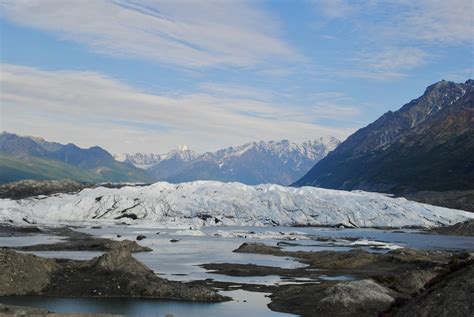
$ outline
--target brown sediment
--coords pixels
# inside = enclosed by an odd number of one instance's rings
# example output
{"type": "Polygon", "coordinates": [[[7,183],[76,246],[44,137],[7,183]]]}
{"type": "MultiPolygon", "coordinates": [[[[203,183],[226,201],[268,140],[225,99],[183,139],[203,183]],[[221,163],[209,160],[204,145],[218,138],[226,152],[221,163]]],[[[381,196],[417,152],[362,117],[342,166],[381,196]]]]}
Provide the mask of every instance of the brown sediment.
{"type": "Polygon", "coordinates": [[[221,302],[229,299],[218,294],[211,288],[199,285],[170,281],[161,278],[132,256],[129,250],[125,244],[124,248],[117,248],[91,260],[85,261],[58,259],[48,259],[29,254],[24,254],[9,250],[0,250],[0,296],[19,295],[37,295],[71,297],[113,297],[154,298],[214,302],[221,302]]]}

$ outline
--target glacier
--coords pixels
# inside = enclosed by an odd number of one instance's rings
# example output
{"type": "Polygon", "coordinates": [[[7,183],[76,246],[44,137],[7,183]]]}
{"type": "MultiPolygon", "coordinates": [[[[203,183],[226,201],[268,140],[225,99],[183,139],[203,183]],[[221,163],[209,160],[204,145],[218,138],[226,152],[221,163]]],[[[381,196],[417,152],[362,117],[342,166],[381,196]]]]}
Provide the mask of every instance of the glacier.
{"type": "Polygon", "coordinates": [[[474,218],[474,214],[469,212],[428,205],[373,192],[332,190],[313,187],[294,188],[270,184],[252,186],[239,183],[225,183],[214,181],[197,181],[188,183],[174,184],[159,182],[146,186],[127,186],[119,188],[110,188],[100,187],[85,189],[77,193],[32,197],[20,200],[0,199],[0,221],[18,223],[32,222],[45,223],[84,221],[112,221],[116,223],[137,223],[171,227],[234,226],[336,226],[341,225],[347,227],[422,227],[427,228],[452,224],[474,218]]]}

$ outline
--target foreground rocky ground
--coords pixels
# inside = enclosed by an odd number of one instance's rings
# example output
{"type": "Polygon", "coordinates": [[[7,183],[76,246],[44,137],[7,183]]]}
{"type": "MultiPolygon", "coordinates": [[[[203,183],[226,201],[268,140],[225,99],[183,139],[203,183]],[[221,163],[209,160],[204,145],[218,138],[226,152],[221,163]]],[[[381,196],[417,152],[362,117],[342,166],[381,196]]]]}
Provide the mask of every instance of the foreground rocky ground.
{"type": "Polygon", "coordinates": [[[0,304],[0,316],[24,316],[47,317],[117,317],[121,315],[99,314],[86,314],[76,313],[60,314],[49,311],[45,309],[23,306],[6,305],[0,304]]]}
{"type": "Polygon", "coordinates": [[[24,254],[9,250],[0,250],[0,296],[17,295],[38,295],[72,297],[123,297],[158,298],[214,302],[224,301],[228,299],[218,294],[209,288],[202,286],[170,281],[160,278],[144,265],[132,257],[128,247],[115,249],[89,261],[82,261],[59,259],[47,259],[28,254],[24,254]]]}
{"type": "Polygon", "coordinates": [[[442,273],[425,285],[424,289],[407,302],[400,305],[394,305],[389,312],[394,316],[421,317],[438,316],[442,317],[465,316],[473,316],[474,312],[474,277],[474,266],[472,260],[455,264],[451,269],[442,273]]]}
{"type": "Polygon", "coordinates": [[[278,247],[252,243],[245,243],[233,252],[264,254],[296,258],[309,266],[292,270],[241,264],[206,264],[205,268],[215,270],[215,273],[239,276],[270,275],[274,274],[290,277],[315,277],[322,274],[337,276],[349,274],[356,280],[346,282],[324,281],[302,285],[283,285],[267,290],[272,292],[272,301],[269,307],[273,310],[309,316],[375,316],[379,314],[385,316],[468,316],[474,312],[474,308],[470,299],[474,296],[472,279],[473,259],[471,254],[462,252],[456,253],[437,251],[425,251],[409,249],[399,249],[383,254],[357,250],[346,252],[327,251],[317,252],[298,252],[284,251],[278,247]],[[424,302],[433,301],[433,313],[424,315],[424,302]],[[436,304],[435,296],[443,298],[445,304],[436,304]],[[429,295],[434,290],[437,295],[429,295]],[[454,274],[457,278],[453,279],[454,274]]]}
{"type": "MultiPolygon", "coordinates": [[[[283,285],[263,285],[239,284],[239,288],[251,291],[272,293],[270,306],[271,310],[309,316],[469,316],[474,310],[470,300],[473,296],[473,280],[474,272],[472,254],[464,252],[426,251],[409,249],[400,249],[384,253],[372,253],[359,249],[345,252],[337,251],[306,252],[300,251],[286,251],[280,247],[253,243],[243,243],[235,252],[291,257],[307,265],[306,267],[291,269],[245,264],[219,263],[209,263],[201,266],[218,274],[237,276],[279,275],[290,283],[283,285]],[[353,280],[344,281],[319,279],[322,274],[331,277],[348,276],[353,280]],[[306,284],[298,284],[290,282],[299,278],[308,279],[306,284]]],[[[24,295],[31,294],[67,297],[127,297],[164,298],[197,301],[216,302],[229,300],[217,293],[216,289],[235,289],[235,284],[209,280],[186,283],[170,281],[159,277],[144,265],[131,256],[131,252],[149,251],[134,241],[115,241],[95,237],[66,228],[13,227],[4,225],[0,227],[0,236],[23,235],[42,233],[63,236],[66,240],[56,243],[14,248],[23,251],[91,250],[105,252],[102,256],[86,261],[44,258],[4,248],[0,252],[0,295],[24,295]]],[[[2,305],[0,309],[0,314],[51,316],[51,312],[2,305]]]]}

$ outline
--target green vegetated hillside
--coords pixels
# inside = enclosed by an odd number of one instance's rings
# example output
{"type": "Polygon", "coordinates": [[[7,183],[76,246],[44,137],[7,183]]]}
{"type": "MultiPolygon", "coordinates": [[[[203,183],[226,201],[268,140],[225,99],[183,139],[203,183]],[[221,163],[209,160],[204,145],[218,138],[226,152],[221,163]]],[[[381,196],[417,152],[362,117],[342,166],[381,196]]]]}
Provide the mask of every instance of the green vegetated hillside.
{"type": "Polygon", "coordinates": [[[38,138],[24,137],[5,132],[0,135],[0,183],[6,183],[26,179],[46,180],[51,179],[67,179],[82,182],[139,182],[150,183],[154,181],[145,172],[131,165],[115,161],[109,153],[98,147],[83,149],[79,148],[72,144],[64,145],[48,142],[38,138]]]}
{"type": "Polygon", "coordinates": [[[89,181],[94,182],[101,181],[100,176],[93,173],[71,165],[55,160],[32,157],[21,160],[9,155],[4,154],[0,154],[0,183],[6,183],[26,179],[44,180],[51,179],[68,179],[83,182],[89,181]]]}

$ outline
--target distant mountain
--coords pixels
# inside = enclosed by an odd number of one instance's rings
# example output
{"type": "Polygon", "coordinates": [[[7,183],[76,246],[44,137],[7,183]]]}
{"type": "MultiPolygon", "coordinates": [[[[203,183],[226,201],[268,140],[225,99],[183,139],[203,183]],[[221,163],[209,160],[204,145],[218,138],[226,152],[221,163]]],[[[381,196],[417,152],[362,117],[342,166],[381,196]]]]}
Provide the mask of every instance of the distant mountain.
{"type": "Polygon", "coordinates": [[[299,186],[308,185],[335,189],[380,191],[401,194],[423,190],[438,191],[474,189],[474,80],[469,80],[464,83],[441,81],[428,87],[422,96],[410,102],[395,112],[387,112],[376,121],[354,133],[335,150],[313,167],[307,174],[293,185],[299,186]]]}
{"type": "Polygon", "coordinates": [[[273,183],[287,185],[293,182],[303,175],[318,161],[335,148],[340,142],[333,137],[327,139],[323,138],[298,144],[286,140],[265,142],[254,142],[236,147],[231,147],[214,152],[210,152],[199,155],[191,151],[186,147],[181,147],[164,155],[154,154],[123,154],[115,157],[119,160],[131,163],[136,166],[145,169],[147,173],[156,179],[175,183],[199,180],[235,181],[249,184],[273,183]]]}
{"type": "Polygon", "coordinates": [[[3,132],[0,136],[0,183],[4,183],[24,179],[67,179],[86,182],[122,182],[126,181],[135,182],[149,182],[153,180],[141,170],[131,165],[116,161],[111,154],[101,148],[96,146],[86,149],[80,148],[73,144],[64,145],[52,142],[48,142],[41,138],[20,136],[11,133],[3,132]]]}
{"type": "Polygon", "coordinates": [[[124,154],[115,155],[114,157],[117,161],[126,162],[132,164],[137,167],[143,169],[147,169],[160,164],[166,161],[171,161],[188,162],[196,158],[197,154],[193,151],[189,149],[186,145],[182,145],[171,151],[165,154],[146,154],[142,153],[128,154],[124,153],[124,154]]]}

